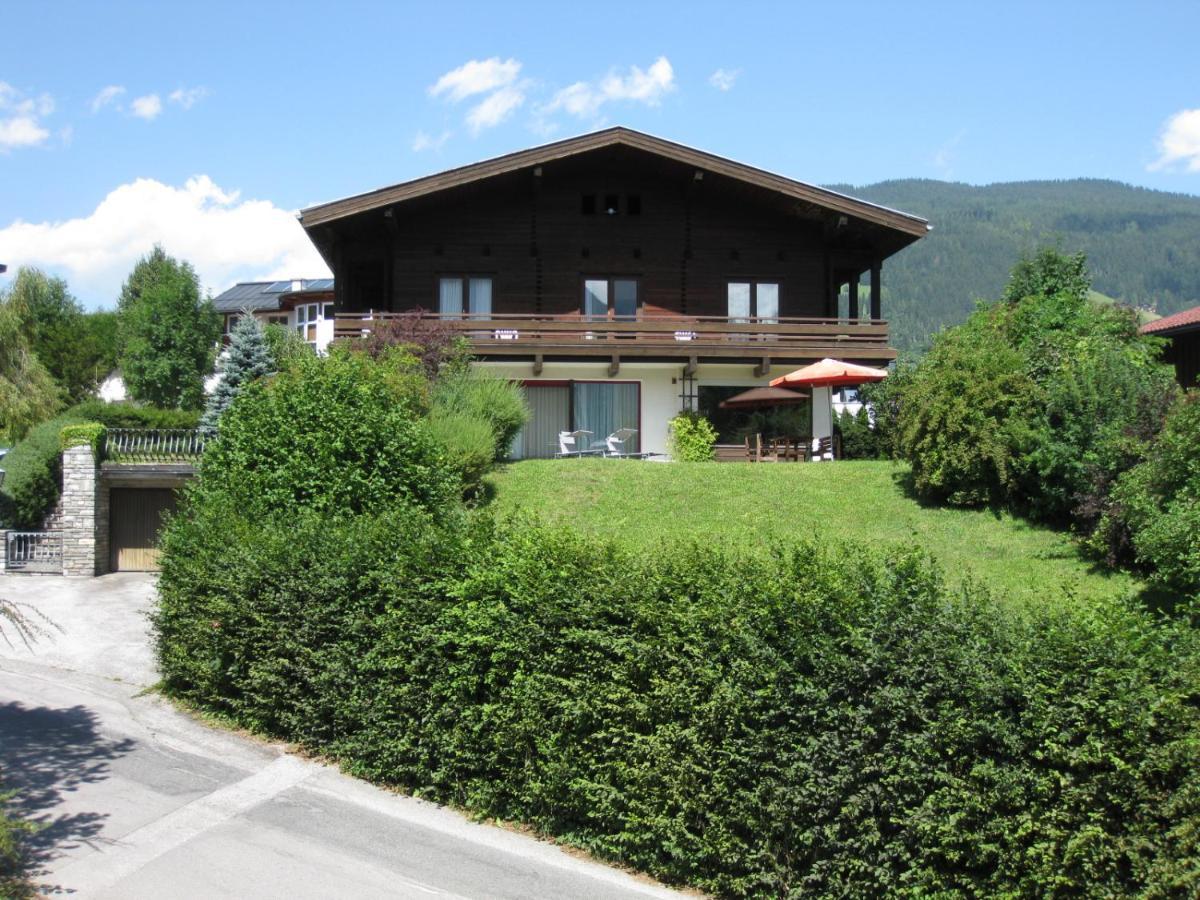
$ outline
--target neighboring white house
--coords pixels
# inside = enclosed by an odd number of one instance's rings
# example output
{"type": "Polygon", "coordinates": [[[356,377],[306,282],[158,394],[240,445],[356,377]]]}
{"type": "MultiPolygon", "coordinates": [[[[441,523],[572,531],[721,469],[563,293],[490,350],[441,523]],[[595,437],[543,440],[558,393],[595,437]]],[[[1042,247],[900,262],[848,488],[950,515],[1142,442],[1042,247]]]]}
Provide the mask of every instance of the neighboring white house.
{"type": "Polygon", "coordinates": [[[293,329],[320,354],[334,338],[333,302],[334,279],[297,279],[268,282],[246,282],[236,284],[213,299],[214,306],[223,318],[223,334],[226,341],[240,315],[248,311],[265,324],[279,324],[293,329]]]}

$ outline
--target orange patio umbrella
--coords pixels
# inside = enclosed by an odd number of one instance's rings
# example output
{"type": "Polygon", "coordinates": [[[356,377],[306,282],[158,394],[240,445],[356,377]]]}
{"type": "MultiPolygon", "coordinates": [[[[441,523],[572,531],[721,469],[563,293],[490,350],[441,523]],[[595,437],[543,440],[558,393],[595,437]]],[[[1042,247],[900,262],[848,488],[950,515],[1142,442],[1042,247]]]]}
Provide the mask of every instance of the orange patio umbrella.
{"type": "Polygon", "coordinates": [[[817,362],[770,381],[770,387],[827,387],[853,385],[869,382],[877,382],[888,376],[887,370],[859,365],[829,358],[817,362]]]}

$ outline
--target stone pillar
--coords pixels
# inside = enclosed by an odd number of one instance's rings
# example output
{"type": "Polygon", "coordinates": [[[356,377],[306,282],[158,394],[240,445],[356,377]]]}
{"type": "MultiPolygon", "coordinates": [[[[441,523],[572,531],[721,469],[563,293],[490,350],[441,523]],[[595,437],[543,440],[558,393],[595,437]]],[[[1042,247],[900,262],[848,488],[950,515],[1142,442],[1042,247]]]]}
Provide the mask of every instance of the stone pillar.
{"type": "Polygon", "coordinates": [[[99,518],[99,471],[90,445],[69,447],[62,455],[63,490],[62,495],[62,544],[63,574],[74,576],[93,576],[103,571],[102,562],[98,556],[100,523],[99,518]]]}
{"type": "Polygon", "coordinates": [[[7,531],[4,529],[0,529],[0,574],[5,574],[7,566],[7,531]]]}

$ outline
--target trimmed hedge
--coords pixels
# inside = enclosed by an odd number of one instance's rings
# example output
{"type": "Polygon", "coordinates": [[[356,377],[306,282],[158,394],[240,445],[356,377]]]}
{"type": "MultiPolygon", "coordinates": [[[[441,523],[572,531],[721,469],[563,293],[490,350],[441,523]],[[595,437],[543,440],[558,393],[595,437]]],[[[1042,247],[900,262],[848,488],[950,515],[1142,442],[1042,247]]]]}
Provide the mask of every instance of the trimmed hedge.
{"type": "Polygon", "coordinates": [[[194,411],[165,410],[128,403],[107,404],[99,400],[90,400],[70,408],[54,418],[34,427],[0,462],[7,474],[0,490],[0,523],[6,527],[27,530],[38,530],[57,502],[62,488],[61,469],[62,433],[65,427],[94,423],[110,428],[195,428],[200,414],[194,411]]]}
{"type": "Polygon", "coordinates": [[[60,433],[60,449],[64,451],[75,446],[90,446],[94,459],[100,457],[104,440],[107,430],[103,424],[92,422],[80,424],[73,424],[64,427],[60,433]]]}
{"type": "Polygon", "coordinates": [[[725,896],[1032,896],[1195,895],[1200,889],[1200,635],[1180,623],[1161,623],[1118,603],[1051,603],[1020,612],[975,586],[952,596],[929,560],[910,550],[879,554],[805,544],[781,547],[771,556],[740,557],[713,546],[674,546],[643,558],[559,529],[443,516],[415,507],[377,507],[356,516],[322,514],[307,506],[257,517],[216,502],[197,506],[168,525],[154,629],[168,690],[246,725],[337,758],[353,773],[490,816],[520,821],[599,855],[725,896]]]}

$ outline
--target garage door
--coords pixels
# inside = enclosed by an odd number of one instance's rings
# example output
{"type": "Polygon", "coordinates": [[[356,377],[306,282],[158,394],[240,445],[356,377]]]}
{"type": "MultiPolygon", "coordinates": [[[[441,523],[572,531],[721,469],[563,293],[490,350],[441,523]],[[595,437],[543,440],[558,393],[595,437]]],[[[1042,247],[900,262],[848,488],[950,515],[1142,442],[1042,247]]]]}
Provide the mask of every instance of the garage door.
{"type": "Polygon", "coordinates": [[[176,492],[171,488],[138,489],[113,488],[110,495],[110,571],[156,571],[158,567],[157,539],[165,513],[174,511],[176,504],[176,492]]]}

